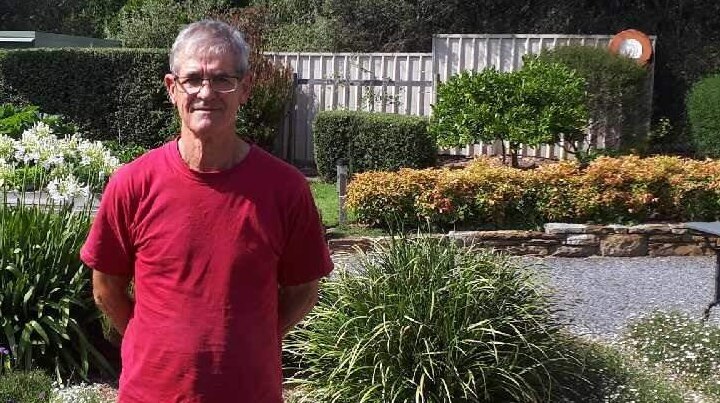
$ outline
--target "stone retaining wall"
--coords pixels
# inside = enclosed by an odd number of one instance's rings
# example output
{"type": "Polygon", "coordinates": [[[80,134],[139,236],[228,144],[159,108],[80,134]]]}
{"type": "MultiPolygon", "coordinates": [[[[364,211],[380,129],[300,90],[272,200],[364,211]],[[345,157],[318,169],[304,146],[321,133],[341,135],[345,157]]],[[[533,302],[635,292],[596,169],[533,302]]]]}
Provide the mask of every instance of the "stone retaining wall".
{"type": "MultiPolygon", "coordinates": [[[[647,224],[632,226],[549,223],[544,226],[544,231],[516,231],[512,230],[492,231],[451,231],[448,236],[466,244],[473,243],[477,246],[491,248],[504,251],[513,255],[522,255],[568,257],[609,256],[616,257],[657,256],[690,256],[711,255],[715,253],[713,249],[718,243],[718,237],[708,235],[687,228],[680,224],[647,224]]],[[[366,249],[372,244],[374,238],[347,238],[328,241],[332,252],[349,250],[355,247],[366,249]]]]}

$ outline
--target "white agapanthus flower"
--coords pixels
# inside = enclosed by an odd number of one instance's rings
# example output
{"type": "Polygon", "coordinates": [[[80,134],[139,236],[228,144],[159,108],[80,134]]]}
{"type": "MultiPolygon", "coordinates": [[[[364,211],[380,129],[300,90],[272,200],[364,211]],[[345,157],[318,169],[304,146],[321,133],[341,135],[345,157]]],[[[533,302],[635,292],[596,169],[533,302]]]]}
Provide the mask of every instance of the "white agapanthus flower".
{"type": "Polygon", "coordinates": [[[52,133],[52,131],[48,125],[42,122],[38,122],[32,128],[25,130],[22,134],[20,141],[16,143],[15,152],[15,158],[20,161],[26,164],[33,163],[41,165],[47,169],[64,164],[65,160],[60,142],[52,133]]]}
{"type": "Polygon", "coordinates": [[[4,189],[8,183],[10,178],[13,174],[15,167],[7,161],[2,157],[0,157],[0,189],[4,189]]]}
{"type": "Polygon", "coordinates": [[[8,136],[2,135],[0,137],[0,159],[7,161],[12,158],[15,152],[16,144],[16,140],[8,136]]]}
{"type": "Polygon", "coordinates": [[[58,203],[68,203],[74,201],[75,198],[79,197],[83,197],[87,198],[90,194],[90,187],[80,182],[71,174],[61,179],[52,179],[47,186],[47,190],[52,200],[58,203]]]}

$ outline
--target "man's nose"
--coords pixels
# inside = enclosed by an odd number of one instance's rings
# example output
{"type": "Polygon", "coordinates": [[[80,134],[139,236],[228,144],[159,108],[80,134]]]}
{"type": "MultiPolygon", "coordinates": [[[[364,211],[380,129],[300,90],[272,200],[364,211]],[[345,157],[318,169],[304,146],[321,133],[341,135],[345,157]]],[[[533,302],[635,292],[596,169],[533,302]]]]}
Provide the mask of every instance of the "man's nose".
{"type": "Polygon", "coordinates": [[[210,80],[211,79],[203,79],[202,82],[201,86],[197,94],[195,95],[199,98],[207,98],[211,96],[215,92],[212,88],[212,84],[210,80]]]}

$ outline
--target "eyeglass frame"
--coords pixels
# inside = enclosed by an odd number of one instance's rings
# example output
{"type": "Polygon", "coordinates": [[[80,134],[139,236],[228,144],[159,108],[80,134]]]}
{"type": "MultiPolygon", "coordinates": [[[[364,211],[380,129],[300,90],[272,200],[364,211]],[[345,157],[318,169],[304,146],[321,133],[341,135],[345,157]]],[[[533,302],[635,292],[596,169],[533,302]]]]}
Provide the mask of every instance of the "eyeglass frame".
{"type": "Polygon", "coordinates": [[[207,80],[207,85],[209,89],[215,92],[223,94],[229,94],[237,91],[244,76],[240,76],[222,75],[208,78],[204,77],[196,77],[201,79],[201,85],[196,92],[189,92],[181,82],[180,79],[187,79],[192,77],[186,76],[182,77],[174,73],[172,73],[173,78],[175,82],[181,90],[183,92],[189,95],[197,95],[202,89],[206,85],[205,83],[207,80]],[[235,85],[233,89],[229,91],[221,91],[214,88],[212,82],[217,78],[234,78],[236,81],[235,85]]]}

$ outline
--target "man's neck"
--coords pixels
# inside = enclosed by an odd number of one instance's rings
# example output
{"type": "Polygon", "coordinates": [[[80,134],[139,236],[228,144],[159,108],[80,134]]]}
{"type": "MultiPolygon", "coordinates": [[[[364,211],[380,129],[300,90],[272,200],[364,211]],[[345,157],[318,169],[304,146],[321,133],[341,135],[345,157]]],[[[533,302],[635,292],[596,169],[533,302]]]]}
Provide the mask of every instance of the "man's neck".
{"type": "Polygon", "coordinates": [[[235,135],[215,138],[201,138],[191,133],[189,134],[181,133],[178,143],[178,148],[182,158],[191,170],[202,172],[208,172],[219,171],[231,168],[243,160],[249,151],[249,145],[235,135]]]}

